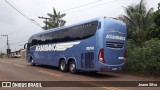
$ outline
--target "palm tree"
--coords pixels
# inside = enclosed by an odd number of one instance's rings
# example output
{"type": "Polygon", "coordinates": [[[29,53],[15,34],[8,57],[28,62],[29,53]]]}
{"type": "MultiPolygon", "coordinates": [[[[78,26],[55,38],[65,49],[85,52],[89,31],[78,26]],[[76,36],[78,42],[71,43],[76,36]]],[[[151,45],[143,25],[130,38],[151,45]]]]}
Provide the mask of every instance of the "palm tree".
{"type": "Polygon", "coordinates": [[[118,18],[124,21],[126,23],[128,31],[128,38],[133,39],[133,41],[137,44],[141,44],[145,39],[146,34],[148,29],[149,29],[153,22],[152,21],[151,15],[153,12],[153,8],[151,8],[147,11],[146,5],[144,1],[142,0],[141,0],[139,4],[133,5],[127,6],[129,7],[124,7],[125,11],[125,14],[127,15],[122,15],[118,18]]]}
{"type": "Polygon", "coordinates": [[[153,13],[153,17],[154,19],[153,18],[154,23],[158,26],[160,26],[160,3],[158,3],[158,10],[153,13]]]}
{"type": "Polygon", "coordinates": [[[160,3],[158,3],[158,10],[153,13],[152,15],[154,24],[152,26],[148,32],[148,36],[150,36],[150,38],[159,38],[160,40],[160,3]]]}
{"type": "Polygon", "coordinates": [[[47,23],[47,28],[49,29],[58,27],[63,26],[65,25],[66,21],[62,19],[62,18],[66,16],[65,12],[64,14],[62,14],[59,12],[57,13],[54,7],[53,9],[53,14],[50,13],[46,14],[50,17],[49,21],[46,22],[45,20],[44,23],[47,23]]]}

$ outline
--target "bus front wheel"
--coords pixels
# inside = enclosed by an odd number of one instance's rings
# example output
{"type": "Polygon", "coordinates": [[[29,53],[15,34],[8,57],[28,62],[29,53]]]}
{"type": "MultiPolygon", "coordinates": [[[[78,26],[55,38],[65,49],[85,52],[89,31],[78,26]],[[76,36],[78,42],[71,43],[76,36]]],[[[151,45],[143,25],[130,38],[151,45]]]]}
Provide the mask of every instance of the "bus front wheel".
{"type": "Polygon", "coordinates": [[[76,74],[76,66],[75,61],[71,61],[69,64],[69,69],[70,73],[74,74],[75,72],[76,74]]]}
{"type": "Polygon", "coordinates": [[[35,64],[32,58],[31,60],[31,66],[35,66],[35,64]]]}

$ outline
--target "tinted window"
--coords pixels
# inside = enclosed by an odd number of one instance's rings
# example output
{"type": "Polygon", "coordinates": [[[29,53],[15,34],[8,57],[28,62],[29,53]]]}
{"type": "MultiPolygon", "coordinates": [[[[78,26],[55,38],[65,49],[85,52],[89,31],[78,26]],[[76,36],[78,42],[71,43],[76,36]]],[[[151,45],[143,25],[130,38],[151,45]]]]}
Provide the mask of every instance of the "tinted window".
{"type": "Polygon", "coordinates": [[[91,22],[75,26],[68,28],[63,29],[56,31],[51,32],[39,35],[33,37],[32,41],[32,45],[41,44],[54,43],[61,42],[70,41],[79,40],[86,39],[94,35],[96,32],[98,25],[98,21],[94,21],[92,22],[91,22]]]}

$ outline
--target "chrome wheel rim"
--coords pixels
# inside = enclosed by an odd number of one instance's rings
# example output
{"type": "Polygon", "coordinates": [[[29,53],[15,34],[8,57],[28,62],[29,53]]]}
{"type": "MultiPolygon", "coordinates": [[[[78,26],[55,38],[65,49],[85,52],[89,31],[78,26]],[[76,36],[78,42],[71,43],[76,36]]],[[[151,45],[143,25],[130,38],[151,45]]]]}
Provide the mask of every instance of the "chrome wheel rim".
{"type": "Polygon", "coordinates": [[[62,62],[60,68],[61,66],[61,70],[64,70],[65,66],[65,64],[66,63],[62,62]]]}
{"type": "Polygon", "coordinates": [[[70,67],[70,71],[73,72],[75,71],[75,64],[71,64],[70,67]]]}
{"type": "Polygon", "coordinates": [[[32,63],[34,63],[32,59],[31,62],[32,63]]]}

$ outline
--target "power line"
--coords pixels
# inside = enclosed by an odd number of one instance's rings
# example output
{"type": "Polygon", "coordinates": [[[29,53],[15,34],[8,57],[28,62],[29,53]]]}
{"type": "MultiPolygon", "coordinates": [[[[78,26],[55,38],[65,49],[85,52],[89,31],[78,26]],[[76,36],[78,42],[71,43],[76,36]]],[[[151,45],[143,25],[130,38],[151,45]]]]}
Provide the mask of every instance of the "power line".
{"type": "Polygon", "coordinates": [[[9,33],[6,34],[12,34],[20,30],[22,30],[22,28],[23,28],[29,24],[30,23],[27,23],[21,27],[18,28],[9,33]]]}
{"type": "Polygon", "coordinates": [[[82,5],[71,8],[59,11],[62,12],[66,12],[79,8],[89,5],[102,1],[104,0],[98,0],[93,2],[92,2],[82,5]]]}
{"type": "MultiPolygon", "coordinates": [[[[116,1],[117,1],[119,0],[115,0],[101,4],[96,5],[91,7],[79,10],[71,12],[68,13],[72,13],[82,11],[87,9],[96,7],[101,6],[107,4],[112,3],[116,1]]],[[[95,3],[100,2],[98,1],[102,1],[103,0],[99,0],[89,3],[79,6],[68,9],[64,10],[61,11],[68,11],[82,7],[95,3]]],[[[5,1],[10,5],[17,11],[26,18],[33,23],[32,21],[36,21],[31,19],[30,19],[27,17],[22,13],[18,10],[11,4],[6,0],[5,1]]],[[[18,43],[13,43],[16,44],[18,43]]],[[[29,36],[28,34],[27,36],[29,36]]],[[[12,32],[11,31],[11,33],[12,33],[12,32]]],[[[13,31],[13,33],[14,33],[14,32],[13,31]]],[[[25,38],[26,38],[26,37],[25,36],[25,38]]],[[[24,41],[23,40],[23,42],[24,42],[24,41]]]]}
{"type": "MultiPolygon", "coordinates": [[[[9,35],[18,34],[15,32],[22,33],[22,32],[25,33],[24,31],[28,31],[26,30],[28,29],[33,30],[31,29],[37,28],[32,25],[27,26],[27,24],[23,26],[14,30],[15,31],[10,32],[9,35]],[[23,29],[23,30],[22,31],[22,29],[23,29]]],[[[14,40],[16,39],[12,39],[10,40],[14,40]]],[[[28,33],[29,32],[27,32],[27,33],[28,33]]],[[[27,34],[27,36],[28,36],[28,35],[27,34]]]]}
{"type": "Polygon", "coordinates": [[[25,44],[23,44],[11,44],[11,46],[21,46],[25,44]]]}
{"type": "MultiPolygon", "coordinates": [[[[15,41],[21,41],[23,39],[24,40],[26,38],[30,38],[34,33],[30,34],[24,36],[20,38],[21,37],[9,39],[9,41],[12,41],[10,42],[15,41]]],[[[30,29],[33,28],[32,29],[36,27],[29,27],[30,29]]]]}
{"type": "Polygon", "coordinates": [[[0,38],[0,39],[6,43],[6,41],[2,38],[0,38]]]}
{"type": "Polygon", "coordinates": [[[9,40],[9,41],[14,42],[12,41],[16,42],[14,41],[19,41],[23,40],[32,36],[33,34],[29,35],[27,35],[23,37],[19,38],[17,38],[9,40]]]}
{"type": "Polygon", "coordinates": [[[19,41],[25,38],[29,38],[31,36],[33,35],[26,35],[26,36],[19,38],[17,38],[9,40],[10,41],[17,41],[18,40],[19,41]],[[29,36],[29,37],[28,37],[28,36],[29,36]]]}
{"type": "MultiPolygon", "coordinates": [[[[16,42],[14,41],[20,41],[25,39],[26,38],[30,38],[34,33],[33,34],[29,34],[24,36],[20,38],[21,37],[9,39],[9,41],[14,42],[12,41],[16,42]]],[[[30,26],[29,28],[31,28],[30,26]]],[[[32,28],[33,28],[33,27],[32,26],[32,28]]],[[[34,28],[35,28],[35,27],[34,26],[34,28]]]]}
{"type": "Polygon", "coordinates": [[[0,50],[2,50],[7,46],[5,45],[1,47],[0,50]]]}
{"type": "Polygon", "coordinates": [[[36,22],[37,23],[34,22],[35,20],[29,18],[20,11],[9,2],[6,0],[4,1],[9,5],[19,13],[27,19],[36,25],[42,28],[42,26],[36,22]]]}
{"type": "Polygon", "coordinates": [[[49,29],[47,27],[47,20],[51,19],[52,18],[42,17],[44,16],[40,17],[40,16],[37,18],[44,19],[45,19],[45,23],[46,21],[45,26],[45,30],[49,29]]]}
{"type": "Polygon", "coordinates": [[[90,7],[79,10],[73,11],[74,12],[69,12],[66,14],[70,13],[73,13],[86,10],[92,8],[93,8],[104,5],[112,3],[117,1],[119,0],[114,0],[109,2],[108,2],[101,4],[100,4],[90,7]]]}
{"type": "Polygon", "coordinates": [[[9,45],[14,45],[21,44],[29,41],[27,40],[23,41],[17,43],[13,43],[9,45]]]}

